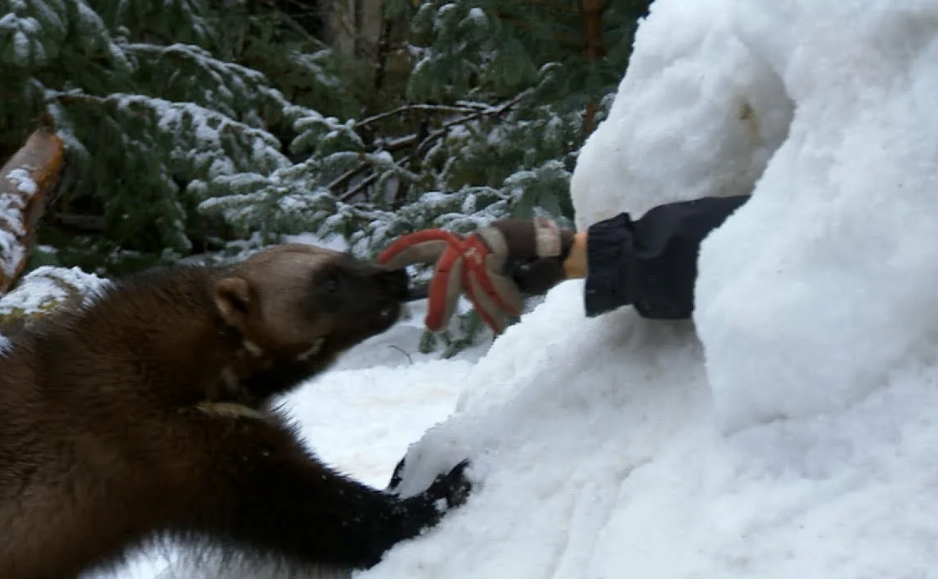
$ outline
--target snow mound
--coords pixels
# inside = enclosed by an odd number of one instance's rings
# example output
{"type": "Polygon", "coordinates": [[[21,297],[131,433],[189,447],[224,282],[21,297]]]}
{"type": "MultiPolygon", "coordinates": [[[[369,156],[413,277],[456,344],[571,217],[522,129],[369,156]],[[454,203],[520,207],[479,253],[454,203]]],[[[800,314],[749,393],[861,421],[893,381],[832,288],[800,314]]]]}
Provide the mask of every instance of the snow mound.
{"type": "Polygon", "coordinates": [[[757,2],[658,0],[638,33],[633,60],[609,117],[584,147],[573,179],[579,227],[626,210],[638,215],[662,201],[752,192],[753,198],[708,239],[702,250],[694,324],[643,320],[628,308],[591,320],[583,317],[581,284],[570,282],[554,289],[542,305],[501,337],[471,371],[456,415],[430,431],[409,450],[404,492],[416,492],[463,457],[472,457],[479,486],[466,507],[449,515],[438,529],[393,550],[379,567],[356,576],[367,579],[492,577],[577,578],[637,576],[642,578],[753,577],[921,578],[935,575],[938,496],[933,490],[938,458],[929,445],[938,433],[932,410],[938,400],[938,322],[935,166],[938,119],[931,106],[937,79],[938,2],[800,0],[757,2]]]}
{"type": "Polygon", "coordinates": [[[473,474],[481,480],[467,506],[449,514],[437,530],[391,551],[383,563],[360,577],[592,577],[605,575],[589,566],[598,555],[624,552],[617,536],[606,538],[615,545],[604,545],[605,528],[628,500],[622,493],[622,481],[644,479],[640,473],[660,455],[683,455],[689,443],[703,433],[701,410],[709,407],[701,351],[689,322],[642,324],[629,309],[612,313],[601,319],[586,320],[581,303],[582,283],[570,282],[553,290],[546,301],[520,324],[509,329],[465,379],[472,391],[460,400],[460,413],[432,429],[408,454],[402,493],[409,494],[424,488],[434,476],[469,455],[474,461],[473,474]],[[529,354],[539,359],[532,364],[523,359],[529,354]]]}
{"type": "Polygon", "coordinates": [[[839,409],[883,386],[890,372],[903,367],[922,349],[932,352],[938,331],[938,250],[935,226],[938,219],[938,116],[933,105],[938,83],[933,64],[938,58],[938,2],[854,2],[790,2],[747,7],[736,21],[739,33],[780,78],[797,106],[787,138],[767,167],[752,200],[707,241],[702,248],[696,321],[707,349],[708,372],[722,427],[730,431],[775,418],[803,416],[839,409]],[[786,54],[777,55],[777,36],[797,39],[786,54]]]}
{"type": "Polygon", "coordinates": [[[515,577],[565,579],[635,576],[649,578],[750,577],[927,578],[938,561],[933,548],[938,500],[933,483],[938,462],[930,443],[938,433],[930,410],[938,401],[938,369],[931,360],[907,368],[876,394],[842,413],[765,424],[727,438],[718,432],[701,347],[689,322],[647,323],[626,309],[597,320],[584,320],[578,303],[581,285],[572,282],[553,291],[544,305],[498,340],[465,380],[479,395],[463,397],[462,412],[433,429],[409,450],[404,492],[419,491],[436,474],[466,455],[473,458],[479,486],[465,508],[450,513],[438,529],[392,550],[380,566],[354,576],[360,579],[515,577]],[[547,362],[536,372],[510,375],[504,361],[534,348],[544,348],[547,362]],[[485,381],[495,375],[503,377],[496,384],[485,381]]]}

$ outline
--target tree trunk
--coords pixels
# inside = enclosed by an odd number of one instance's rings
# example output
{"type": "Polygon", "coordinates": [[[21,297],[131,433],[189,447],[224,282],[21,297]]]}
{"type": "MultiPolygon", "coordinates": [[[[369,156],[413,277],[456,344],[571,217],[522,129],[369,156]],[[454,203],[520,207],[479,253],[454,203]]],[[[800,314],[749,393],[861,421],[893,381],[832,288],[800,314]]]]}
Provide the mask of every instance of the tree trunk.
{"type": "Polygon", "coordinates": [[[40,126],[0,170],[0,293],[5,293],[21,273],[27,261],[38,221],[45,211],[47,203],[53,195],[60,181],[65,165],[65,151],[63,141],[56,135],[53,121],[48,116],[43,118],[40,126]]]}
{"type": "MultiPolygon", "coordinates": [[[[585,41],[584,53],[589,60],[600,60],[606,55],[603,44],[602,31],[603,0],[581,0],[581,6],[583,18],[583,29],[585,41]]],[[[590,98],[585,115],[585,135],[589,136],[595,127],[595,118],[597,110],[597,104],[590,98]]]]}

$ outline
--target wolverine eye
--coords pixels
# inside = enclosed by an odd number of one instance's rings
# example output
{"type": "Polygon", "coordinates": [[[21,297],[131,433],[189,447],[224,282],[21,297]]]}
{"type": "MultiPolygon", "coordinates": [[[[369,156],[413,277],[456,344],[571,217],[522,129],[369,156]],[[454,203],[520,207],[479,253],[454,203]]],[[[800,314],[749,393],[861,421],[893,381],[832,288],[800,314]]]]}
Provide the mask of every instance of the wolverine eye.
{"type": "Polygon", "coordinates": [[[339,279],[337,275],[333,273],[330,273],[323,278],[320,283],[321,287],[328,293],[334,293],[338,291],[339,287],[339,279]]]}

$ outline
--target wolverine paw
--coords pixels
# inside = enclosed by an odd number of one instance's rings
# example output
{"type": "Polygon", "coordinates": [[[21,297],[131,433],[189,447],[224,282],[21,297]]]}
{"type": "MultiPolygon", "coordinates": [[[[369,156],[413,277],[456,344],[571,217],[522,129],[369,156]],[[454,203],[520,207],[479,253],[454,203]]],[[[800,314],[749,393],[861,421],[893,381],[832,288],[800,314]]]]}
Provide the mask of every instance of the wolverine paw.
{"type": "Polygon", "coordinates": [[[444,510],[448,510],[463,505],[466,501],[472,490],[472,484],[466,476],[465,471],[470,464],[468,459],[459,463],[448,473],[438,476],[427,490],[427,494],[435,500],[444,500],[446,504],[444,510]]]}
{"type": "Polygon", "coordinates": [[[405,463],[406,456],[397,463],[388,484],[387,491],[396,493],[400,484],[402,481],[402,474],[405,463]]]}

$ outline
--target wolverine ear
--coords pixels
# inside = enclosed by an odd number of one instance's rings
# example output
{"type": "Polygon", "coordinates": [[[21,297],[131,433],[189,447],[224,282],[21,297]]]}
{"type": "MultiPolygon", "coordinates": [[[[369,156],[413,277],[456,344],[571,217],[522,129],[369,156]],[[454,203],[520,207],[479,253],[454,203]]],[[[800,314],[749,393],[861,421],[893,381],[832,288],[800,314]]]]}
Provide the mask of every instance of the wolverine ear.
{"type": "Polygon", "coordinates": [[[244,330],[250,306],[250,286],[248,281],[240,277],[226,277],[217,282],[214,289],[214,296],[215,302],[221,316],[226,323],[239,329],[244,330]]]}

